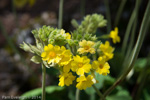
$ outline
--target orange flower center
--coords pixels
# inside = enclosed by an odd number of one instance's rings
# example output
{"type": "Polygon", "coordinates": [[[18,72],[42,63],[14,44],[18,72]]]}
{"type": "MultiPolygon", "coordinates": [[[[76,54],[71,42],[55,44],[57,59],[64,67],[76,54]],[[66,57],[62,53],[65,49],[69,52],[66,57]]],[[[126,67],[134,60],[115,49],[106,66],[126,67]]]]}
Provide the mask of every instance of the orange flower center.
{"type": "Polygon", "coordinates": [[[103,69],[104,66],[102,65],[104,64],[100,64],[99,67],[101,69],[103,69]]]}
{"type": "Polygon", "coordinates": [[[79,63],[78,66],[80,68],[84,65],[81,63],[79,63]]]}
{"type": "Polygon", "coordinates": [[[52,58],[56,56],[56,53],[52,51],[49,53],[50,58],[51,57],[52,58]]]}
{"type": "Polygon", "coordinates": [[[91,47],[88,46],[84,46],[84,49],[87,50],[91,47]]]}

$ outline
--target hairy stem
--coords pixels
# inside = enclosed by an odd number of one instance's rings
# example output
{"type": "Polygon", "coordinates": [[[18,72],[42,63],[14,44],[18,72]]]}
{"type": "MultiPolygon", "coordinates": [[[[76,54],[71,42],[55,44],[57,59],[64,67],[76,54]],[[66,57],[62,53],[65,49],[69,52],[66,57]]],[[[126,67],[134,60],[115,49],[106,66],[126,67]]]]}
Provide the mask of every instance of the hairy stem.
{"type": "Polygon", "coordinates": [[[44,64],[42,64],[42,100],[46,100],[45,97],[45,87],[46,75],[46,66],[45,68],[44,64]]]}
{"type": "Polygon", "coordinates": [[[78,89],[76,89],[76,99],[74,100],[81,100],[79,99],[80,97],[80,90],[78,89]]]}
{"type": "Polygon", "coordinates": [[[97,89],[95,85],[92,85],[96,92],[99,96],[101,99],[101,100],[105,100],[105,99],[102,93],[97,89]]]}

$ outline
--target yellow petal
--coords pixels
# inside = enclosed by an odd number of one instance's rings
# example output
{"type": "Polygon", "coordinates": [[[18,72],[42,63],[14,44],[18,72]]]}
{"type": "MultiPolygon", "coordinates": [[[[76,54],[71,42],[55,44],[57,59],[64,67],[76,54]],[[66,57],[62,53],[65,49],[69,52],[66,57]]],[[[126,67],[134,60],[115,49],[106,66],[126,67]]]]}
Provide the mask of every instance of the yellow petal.
{"type": "Polygon", "coordinates": [[[87,64],[83,66],[84,72],[88,73],[90,71],[91,67],[91,65],[89,64],[87,64]]]}
{"type": "Polygon", "coordinates": [[[90,53],[93,54],[95,53],[95,49],[94,48],[90,48],[90,53]]]}
{"type": "Polygon", "coordinates": [[[71,62],[71,70],[75,72],[78,68],[77,64],[75,62],[71,62]]]}
{"type": "Polygon", "coordinates": [[[46,52],[42,52],[41,57],[46,57],[47,52],[46,54],[46,52]]]}
{"type": "Polygon", "coordinates": [[[82,58],[78,55],[77,55],[73,57],[74,61],[77,62],[83,62],[83,58],[82,58]]]}
{"type": "Polygon", "coordinates": [[[83,68],[79,68],[77,71],[77,74],[80,75],[84,75],[84,69],[83,68]]]}
{"type": "Polygon", "coordinates": [[[87,41],[87,45],[91,47],[94,46],[95,43],[91,41],[87,41]]]}
{"type": "Polygon", "coordinates": [[[93,69],[97,69],[99,65],[98,61],[93,61],[92,66],[93,69]]]}
{"type": "Polygon", "coordinates": [[[81,54],[85,53],[85,52],[84,48],[79,48],[77,51],[81,54]]]}
{"type": "Polygon", "coordinates": [[[53,48],[53,45],[52,44],[48,44],[48,48],[51,49],[53,48]]]}
{"type": "Polygon", "coordinates": [[[71,39],[71,35],[68,33],[66,33],[66,39],[71,39]]]}
{"type": "Polygon", "coordinates": [[[60,50],[60,47],[59,46],[55,46],[54,49],[56,52],[60,50]]]}
{"type": "Polygon", "coordinates": [[[45,46],[44,49],[44,51],[49,51],[49,50],[48,46],[45,46]]]}
{"type": "Polygon", "coordinates": [[[81,40],[83,41],[79,42],[79,44],[82,48],[83,47],[86,45],[87,45],[87,44],[86,40],[81,40]]]}

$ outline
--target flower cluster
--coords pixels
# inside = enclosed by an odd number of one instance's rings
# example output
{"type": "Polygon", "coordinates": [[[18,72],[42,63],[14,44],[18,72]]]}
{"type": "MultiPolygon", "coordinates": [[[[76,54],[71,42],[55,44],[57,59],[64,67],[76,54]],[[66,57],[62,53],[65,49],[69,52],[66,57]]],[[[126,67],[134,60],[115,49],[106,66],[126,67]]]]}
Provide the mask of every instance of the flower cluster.
{"type": "Polygon", "coordinates": [[[59,69],[60,72],[59,79],[60,77],[58,86],[64,86],[64,85],[68,86],[74,83],[73,82],[76,78],[76,87],[81,90],[91,86],[96,82],[95,79],[94,75],[92,75],[88,74],[92,71],[94,71],[102,75],[106,75],[109,74],[109,69],[110,67],[107,61],[113,57],[113,51],[114,49],[110,46],[108,41],[107,40],[105,44],[101,44],[98,49],[102,51],[103,53],[99,56],[98,60],[96,60],[92,62],[92,60],[86,56],[83,56],[87,53],[93,54],[97,51],[96,50],[94,47],[95,42],[83,40],[79,42],[79,46],[77,55],[73,55],[69,49],[67,49],[63,46],[56,46],[58,45],[53,46],[52,44],[48,44],[48,45],[44,47],[44,51],[41,54],[42,59],[43,61],[47,61],[48,64],[51,64],[58,69],[59,69]]]}
{"type": "MultiPolygon", "coordinates": [[[[110,73],[109,68],[110,70],[110,66],[108,62],[108,61],[113,58],[114,54],[113,55],[114,48],[110,45],[109,41],[107,41],[103,44],[101,41],[97,40],[97,36],[93,34],[96,30],[96,28],[106,26],[106,22],[107,22],[103,17],[102,15],[95,14],[91,16],[89,14],[85,19],[81,25],[79,25],[77,29],[70,34],[71,33],[66,33],[65,30],[61,29],[55,29],[51,27],[47,26],[43,26],[43,27],[37,30],[33,30],[32,32],[36,40],[36,46],[34,46],[30,44],[23,43],[20,47],[26,51],[28,51],[34,53],[34,56],[30,59],[34,62],[38,64],[38,63],[42,63],[44,65],[48,68],[53,67],[60,71],[58,86],[68,86],[72,84],[77,86],[76,87],[81,90],[90,87],[94,84],[98,82],[95,77],[96,72],[97,73],[101,75],[106,75],[110,73]],[[95,23],[95,26],[91,26],[92,24],[88,24],[91,25],[86,24],[89,20],[93,22],[90,23],[95,23]],[[87,28],[91,30],[89,30],[85,29],[87,28]]],[[[120,39],[118,35],[118,29],[115,29],[115,31],[110,32],[110,37],[113,38],[113,42],[116,43],[116,42],[120,42],[120,39]]]]}

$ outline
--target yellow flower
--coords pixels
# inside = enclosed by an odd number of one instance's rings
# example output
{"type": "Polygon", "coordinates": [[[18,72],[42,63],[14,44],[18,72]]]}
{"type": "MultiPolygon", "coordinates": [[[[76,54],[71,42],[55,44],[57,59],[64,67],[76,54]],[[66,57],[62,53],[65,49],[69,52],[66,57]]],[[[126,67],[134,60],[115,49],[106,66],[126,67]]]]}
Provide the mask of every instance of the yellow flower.
{"type": "Polygon", "coordinates": [[[66,39],[71,39],[71,37],[70,33],[66,33],[66,39]]]}
{"type": "Polygon", "coordinates": [[[120,42],[120,37],[118,35],[118,28],[116,26],[114,31],[113,29],[110,33],[110,38],[114,39],[113,40],[113,43],[116,44],[118,42],[120,42]]]}
{"type": "Polygon", "coordinates": [[[43,60],[48,62],[48,64],[55,63],[56,63],[61,66],[66,65],[70,62],[72,54],[71,54],[70,50],[65,50],[67,49],[63,46],[61,46],[61,48],[58,46],[53,46],[52,44],[48,44],[50,45],[44,47],[44,53],[43,51],[41,55],[42,59],[43,60]]]}
{"type": "Polygon", "coordinates": [[[99,56],[98,61],[93,61],[92,65],[93,69],[95,69],[97,73],[104,75],[106,75],[110,73],[109,69],[110,67],[108,63],[106,61],[104,57],[100,57],[99,56]]]}
{"type": "Polygon", "coordinates": [[[99,48],[100,48],[100,49],[104,54],[105,57],[106,55],[106,60],[112,59],[113,58],[113,54],[114,48],[110,46],[109,42],[107,41],[106,40],[105,44],[101,44],[99,48]]]}
{"type": "Polygon", "coordinates": [[[71,60],[68,64],[63,66],[63,71],[65,72],[69,72],[71,68],[71,62],[72,62],[71,60]]]}
{"type": "Polygon", "coordinates": [[[64,39],[71,39],[71,35],[69,33],[65,33],[65,30],[61,29],[60,32],[60,34],[64,37],[66,38],[64,39]]]}
{"type": "Polygon", "coordinates": [[[84,73],[88,73],[90,71],[91,67],[92,66],[88,63],[90,63],[90,59],[86,58],[88,57],[86,56],[81,57],[77,55],[73,57],[73,61],[71,63],[72,68],[71,66],[72,71],[76,72],[78,75],[84,75],[84,73]]]}
{"type": "Polygon", "coordinates": [[[92,54],[96,53],[95,52],[95,48],[94,50],[93,46],[95,43],[91,41],[81,40],[83,41],[79,42],[79,44],[81,48],[78,49],[78,52],[81,54],[90,52],[92,54]]]}
{"type": "Polygon", "coordinates": [[[63,73],[60,75],[59,76],[60,80],[59,78],[59,84],[58,85],[62,87],[62,86],[66,85],[67,86],[71,85],[75,79],[75,75],[74,77],[71,72],[67,73],[63,73]]]}
{"type": "Polygon", "coordinates": [[[60,51],[60,47],[58,46],[54,46],[51,44],[47,44],[49,45],[44,47],[44,52],[42,52],[41,56],[43,61],[47,61],[49,65],[50,64],[53,63],[57,63],[62,59],[59,57],[61,53],[60,51]]]}
{"type": "Polygon", "coordinates": [[[83,76],[79,76],[81,77],[77,78],[77,82],[78,82],[76,86],[77,88],[81,90],[84,89],[84,90],[88,87],[90,87],[95,83],[91,80],[93,80],[93,76],[89,75],[87,77],[83,76]]]}
{"type": "Polygon", "coordinates": [[[70,50],[65,50],[67,49],[63,46],[61,46],[61,53],[59,57],[61,58],[58,64],[59,65],[61,66],[66,65],[70,62],[72,54],[71,54],[70,50]]]}

